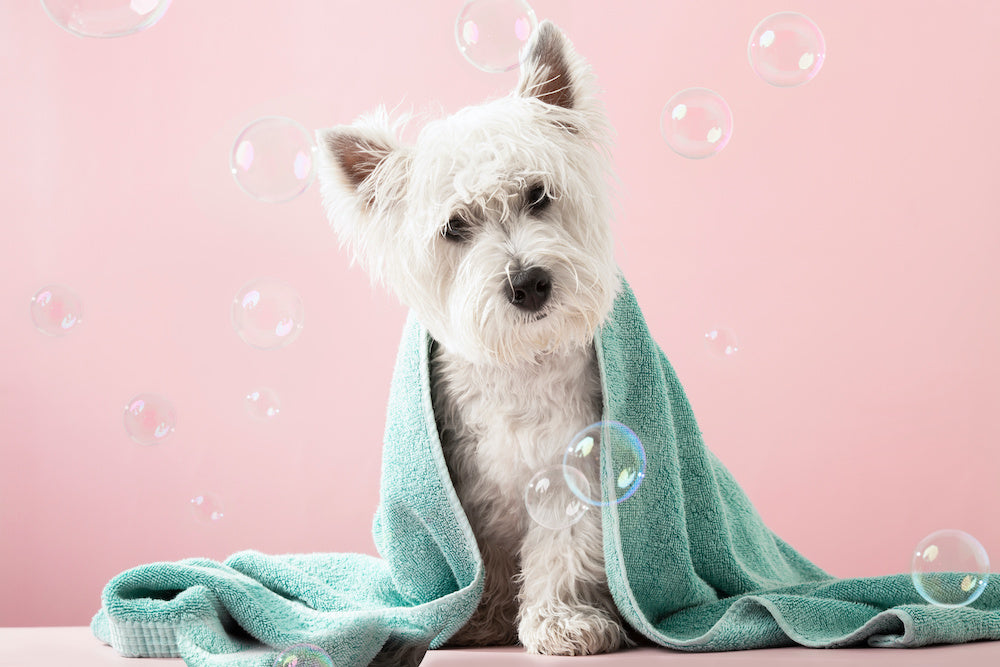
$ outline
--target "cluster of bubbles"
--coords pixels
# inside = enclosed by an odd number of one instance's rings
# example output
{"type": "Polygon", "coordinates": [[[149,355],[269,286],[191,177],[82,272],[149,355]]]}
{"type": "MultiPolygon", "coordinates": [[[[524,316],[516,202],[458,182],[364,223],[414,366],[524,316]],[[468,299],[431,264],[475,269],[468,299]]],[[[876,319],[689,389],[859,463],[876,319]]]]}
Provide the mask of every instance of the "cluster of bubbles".
{"type": "MultiPolygon", "coordinates": [[[[303,327],[303,303],[296,290],[280,280],[261,278],[247,283],[235,295],[231,304],[231,324],[241,340],[258,349],[271,350],[286,346],[297,338],[303,327]]],[[[122,421],[125,433],[134,443],[144,446],[160,445],[173,435],[177,426],[177,412],[171,400],[159,393],[143,392],[131,396],[122,409],[122,421]]],[[[82,322],[82,302],[77,293],[68,287],[53,284],[41,288],[31,297],[29,306],[31,320],[38,331],[51,336],[64,336],[76,330],[82,322]]],[[[244,406],[249,416],[260,421],[274,420],[281,412],[281,401],[276,391],[268,387],[256,387],[244,395],[244,406]]],[[[220,502],[210,495],[202,495],[191,499],[191,506],[200,521],[212,524],[223,518],[220,502]]]]}
{"type": "MultiPolygon", "coordinates": [[[[247,195],[264,202],[275,203],[290,201],[305,191],[315,179],[315,146],[308,131],[297,121],[285,117],[269,116],[256,119],[243,128],[234,141],[230,156],[230,168],[237,184],[247,195]]],[[[41,0],[44,9],[56,24],[77,36],[101,38],[124,37],[144,30],[156,24],[168,10],[172,0],[41,0]]]]}
{"type": "Polygon", "coordinates": [[[640,439],[629,427],[617,421],[602,421],[590,425],[575,435],[564,451],[562,462],[542,469],[531,478],[524,492],[524,500],[529,516],[540,525],[556,530],[568,527],[579,521],[590,508],[620,503],[635,495],[644,478],[646,469],[646,454],[640,439]]]}
{"type": "MultiPolygon", "coordinates": [[[[752,32],[747,47],[748,57],[752,70],[766,83],[779,87],[799,86],[813,79],[822,67],[826,53],[825,41],[821,31],[811,19],[797,12],[780,12],[771,15],[759,22],[752,32]]],[[[678,154],[688,159],[700,159],[714,156],[724,149],[732,136],[733,118],[729,105],[720,94],[707,88],[696,87],[682,90],[671,97],[663,108],[660,119],[661,134],[669,147],[678,154]]]]}
{"type": "Polygon", "coordinates": [[[273,663],[273,667],[335,667],[331,657],[321,648],[312,644],[303,643],[292,646],[280,653],[273,663]]]}
{"type": "Polygon", "coordinates": [[[922,598],[934,605],[952,608],[965,606],[975,601],[985,591],[990,575],[989,557],[982,544],[973,536],[960,530],[946,529],[932,533],[919,542],[915,548],[911,562],[911,576],[915,588],[922,598]]]}
{"type": "MultiPolygon", "coordinates": [[[[290,201],[305,192],[315,180],[316,146],[311,135],[302,124],[288,117],[271,116],[256,119],[243,128],[234,141],[230,155],[230,170],[239,188],[248,195],[262,202],[277,203],[290,201]]],[[[537,18],[531,7],[523,0],[469,0],[462,8],[455,22],[455,39],[461,53],[474,66],[486,72],[504,72],[517,68],[522,48],[537,28],[537,18]]]]}

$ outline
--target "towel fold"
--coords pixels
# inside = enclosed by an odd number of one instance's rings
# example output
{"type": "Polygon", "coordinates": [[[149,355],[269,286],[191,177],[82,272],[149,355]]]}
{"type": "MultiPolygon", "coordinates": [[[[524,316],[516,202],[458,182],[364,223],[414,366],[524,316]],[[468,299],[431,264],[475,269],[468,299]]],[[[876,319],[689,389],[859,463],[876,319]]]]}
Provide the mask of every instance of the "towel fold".
{"type": "MultiPolygon", "coordinates": [[[[631,290],[624,284],[612,313],[595,338],[604,395],[604,419],[625,423],[638,435],[648,454],[645,478],[631,499],[602,507],[605,561],[610,589],[622,617],[636,630],[662,646],[691,651],[719,651],[799,644],[818,648],[857,645],[904,647],[1000,638],[1000,583],[993,579],[976,602],[960,609],[930,606],[918,595],[908,575],[835,580],[770,531],[729,472],[704,445],[689,404],[671,366],[650,335],[631,290]]],[[[442,453],[432,407],[429,372],[430,337],[412,314],[404,330],[392,384],[384,443],[380,502],[372,528],[380,558],[359,554],[314,554],[271,556],[252,551],[238,552],[222,563],[201,559],[143,565],[114,576],[103,592],[102,607],[92,621],[93,634],[125,656],[182,657],[191,666],[271,667],[282,649],[305,642],[322,648],[337,666],[418,664],[426,648],[439,647],[469,619],[482,594],[484,575],[476,541],[453,488],[442,453]]],[[[615,493],[613,479],[606,479],[605,498],[615,493]]]]}

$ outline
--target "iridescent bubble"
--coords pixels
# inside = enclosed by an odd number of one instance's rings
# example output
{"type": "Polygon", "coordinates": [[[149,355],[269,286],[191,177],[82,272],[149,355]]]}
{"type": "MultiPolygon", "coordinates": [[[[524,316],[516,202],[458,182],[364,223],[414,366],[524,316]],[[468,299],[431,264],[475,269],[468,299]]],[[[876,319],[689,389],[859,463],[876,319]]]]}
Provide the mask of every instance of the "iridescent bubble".
{"type": "Polygon", "coordinates": [[[724,328],[714,328],[705,333],[704,337],[708,350],[715,356],[721,358],[729,358],[736,354],[739,350],[738,341],[735,335],[731,330],[724,328]]]}
{"type": "Polygon", "coordinates": [[[310,186],[315,177],[314,145],[309,134],[301,124],[289,118],[281,117],[265,117],[253,121],[242,130],[235,140],[230,157],[230,166],[236,182],[243,191],[261,201],[272,203],[288,201],[298,196],[310,186]]]}
{"type": "Polygon", "coordinates": [[[170,0],[42,0],[43,7],[51,19],[60,27],[76,35],[86,37],[106,38],[126,36],[149,28],[161,19],[170,5],[170,0]]]}
{"type": "Polygon", "coordinates": [[[132,440],[141,445],[152,445],[160,443],[174,432],[177,419],[175,410],[170,401],[160,395],[152,393],[140,393],[133,397],[126,405],[123,412],[123,422],[126,431],[132,440]]]}
{"type": "Polygon", "coordinates": [[[523,0],[467,0],[455,21],[455,37],[459,50],[472,65],[484,71],[494,73],[512,70],[518,66],[522,48],[537,27],[537,18],[529,4],[523,0]]]}
{"type": "Polygon", "coordinates": [[[666,104],[661,114],[660,123],[661,134],[671,149],[678,154],[686,158],[699,159],[715,155],[725,147],[731,138],[733,123],[731,110],[724,98],[714,91],[704,88],[689,88],[676,93],[666,104]]]}
{"type": "Polygon", "coordinates": [[[79,297],[69,288],[59,285],[49,285],[39,290],[31,299],[30,310],[32,320],[36,328],[43,333],[56,336],[64,335],[82,323],[82,307],[79,297]]]}
{"type": "Polygon", "coordinates": [[[565,528],[579,521],[589,507],[577,497],[571,487],[589,492],[590,486],[585,476],[577,469],[563,465],[554,465],[541,470],[532,477],[525,489],[524,500],[529,516],[540,525],[554,530],[565,528]]]}
{"type": "Polygon", "coordinates": [[[589,504],[600,506],[622,502],[632,496],[638,489],[645,475],[646,467],[646,456],[644,448],[636,434],[624,424],[616,421],[602,421],[590,425],[575,435],[564,452],[563,464],[566,469],[578,471],[588,481],[584,487],[577,483],[578,476],[573,475],[565,480],[572,493],[589,504]],[[602,499],[602,479],[610,479],[608,502],[602,499]]]}
{"type": "Polygon", "coordinates": [[[215,496],[211,494],[204,494],[193,497],[190,501],[190,506],[195,517],[200,522],[206,524],[214,524],[224,518],[224,512],[221,504],[215,496]]]}
{"type": "Polygon", "coordinates": [[[959,530],[947,529],[934,532],[926,537],[916,546],[911,562],[911,577],[917,592],[931,604],[946,607],[959,607],[967,605],[977,599],[986,588],[990,575],[989,558],[983,545],[971,535],[959,530]]]}
{"type": "Polygon", "coordinates": [[[275,660],[273,667],[333,667],[334,663],[328,654],[320,647],[310,644],[303,643],[294,645],[283,651],[275,660]]]}
{"type": "Polygon", "coordinates": [[[748,57],[752,68],[764,81],[775,86],[786,87],[801,85],[812,79],[820,70],[825,60],[826,46],[822,32],[807,16],[794,12],[779,12],[767,17],[756,26],[751,34],[748,45],[748,57]]]}
{"type": "Polygon", "coordinates": [[[234,328],[242,340],[252,346],[261,349],[276,349],[287,345],[296,339],[302,330],[304,319],[304,310],[302,300],[296,291],[287,284],[277,280],[266,278],[260,278],[252,281],[243,286],[233,299],[231,310],[231,320],[234,328]]]}
{"type": "Polygon", "coordinates": [[[255,418],[261,420],[268,420],[277,416],[280,411],[280,400],[276,392],[269,388],[263,387],[255,390],[248,393],[245,398],[245,404],[250,415],[255,418]]]}

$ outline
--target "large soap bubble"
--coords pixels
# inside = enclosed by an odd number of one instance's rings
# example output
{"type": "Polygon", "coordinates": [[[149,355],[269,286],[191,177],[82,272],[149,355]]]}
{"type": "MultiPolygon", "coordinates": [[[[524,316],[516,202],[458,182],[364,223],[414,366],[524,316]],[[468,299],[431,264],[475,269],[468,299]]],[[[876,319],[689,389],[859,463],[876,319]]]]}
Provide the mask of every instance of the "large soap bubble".
{"type": "Polygon", "coordinates": [[[982,544],[971,535],[960,530],[944,529],[930,534],[918,543],[911,560],[911,575],[915,588],[922,597],[932,604],[945,607],[958,607],[967,605],[977,599],[986,588],[990,576],[988,555],[982,544]]]}
{"type": "Polygon", "coordinates": [[[145,30],[159,21],[170,6],[172,0],[42,0],[42,5],[49,16],[58,26],[78,36],[101,38],[121,37],[145,30]]]}
{"type": "Polygon", "coordinates": [[[518,66],[521,50],[537,27],[537,18],[530,5],[522,0],[468,0],[455,20],[455,37],[459,50],[470,63],[483,71],[495,73],[512,70],[518,66]]]}

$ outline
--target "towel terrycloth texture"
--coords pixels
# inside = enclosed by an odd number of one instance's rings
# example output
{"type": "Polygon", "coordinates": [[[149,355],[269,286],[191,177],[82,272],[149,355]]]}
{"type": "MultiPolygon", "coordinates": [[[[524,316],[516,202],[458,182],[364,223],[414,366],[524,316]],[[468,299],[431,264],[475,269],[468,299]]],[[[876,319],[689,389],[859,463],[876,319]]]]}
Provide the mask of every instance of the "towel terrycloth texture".
{"type": "MultiPolygon", "coordinates": [[[[596,338],[604,392],[604,418],[628,424],[646,446],[647,468],[643,484],[631,499],[603,507],[604,550],[609,585],[620,612],[631,626],[660,645],[691,651],[718,651],[798,644],[817,648],[867,643],[873,646],[906,647],[1000,638],[1000,583],[994,578],[974,604],[958,609],[929,606],[917,594],[908,575],[841,580],[824,573],[769,530],[725,467],[705,448],[684,391],[661,350],[651,338],[632,292],[624,285],[611,316],[596,338]]],[[[411,316],[404,331],[392,385],[384,445],[381,499],[372,529],[381,558],[357,554],[264,555],[253,551],[237,553],[223,563],[200,559],[144,565],[118,575],[104,588],[102,608],[91,623],[95,635],[127,656],[182,656],[189,665],[271,667],[281,648],[304,642],[324,648],[337,666],[417,663],[427,647],[440,647],[473,613],[483,589],[483,570],[475,539],[451,484],[437,434],[430,393],[428,332],[411,316]]],[[[611,479],[603,481],[605,498],[614,493],[611,479]]]]}

